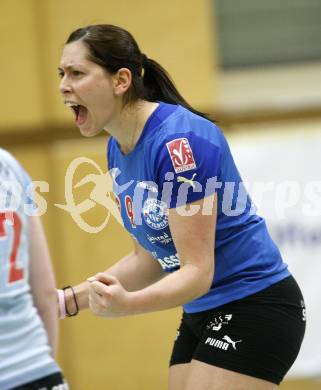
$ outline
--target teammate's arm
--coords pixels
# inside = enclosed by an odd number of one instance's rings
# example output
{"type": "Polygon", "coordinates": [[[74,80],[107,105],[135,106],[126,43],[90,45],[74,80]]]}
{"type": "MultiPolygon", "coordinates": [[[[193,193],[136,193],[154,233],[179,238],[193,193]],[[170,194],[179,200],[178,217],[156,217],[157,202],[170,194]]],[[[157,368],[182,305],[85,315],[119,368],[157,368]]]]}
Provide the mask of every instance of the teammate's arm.
{"type": "Polygon", "coordinates": [[[56,349],[58,331],[57,312],[57,305],[55,285],[55,280],[45,234],[39,217],[33,216],[29,218],[29,226],[30,242],[29,246],[30,276],[30,285],[34,303],[44,324],[48,337],[49,344],[52,349],[52,354],[55,355],[56,349]]]}
{"type": "MultiPolygon", "coordinates": [[[[165,275],[159,263],[153,258],[151,254],[144,249],[141,245],[134,240],[134,250],[116,263],[104,271],[105,274],[111,275],[117,278],[127,291],[134,291],[145,288],[147,286],[161,279],[165,275]]],[[[86,281],[73,287],[79,309],[85,309],[89,307],[89,302],[88,298],[90,282],[86,281]]],[[[74,298],[71,290],[67,289],[65,292],[65,301],[67,309],[70,313],[75,312],[76,308],[74,298]]]]}

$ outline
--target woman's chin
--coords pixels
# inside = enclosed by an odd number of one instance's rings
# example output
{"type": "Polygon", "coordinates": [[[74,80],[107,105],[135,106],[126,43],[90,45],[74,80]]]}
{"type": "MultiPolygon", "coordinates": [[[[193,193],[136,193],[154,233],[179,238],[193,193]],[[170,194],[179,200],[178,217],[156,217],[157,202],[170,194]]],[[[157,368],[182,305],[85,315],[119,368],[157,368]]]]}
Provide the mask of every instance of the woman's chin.
{"type": "Polygon", "coordinates": [[[79,127],[80,133],[85,137],[93,137],[101,132],[101,130],[99,129],[89,128],[83,127],[79,127]]]}

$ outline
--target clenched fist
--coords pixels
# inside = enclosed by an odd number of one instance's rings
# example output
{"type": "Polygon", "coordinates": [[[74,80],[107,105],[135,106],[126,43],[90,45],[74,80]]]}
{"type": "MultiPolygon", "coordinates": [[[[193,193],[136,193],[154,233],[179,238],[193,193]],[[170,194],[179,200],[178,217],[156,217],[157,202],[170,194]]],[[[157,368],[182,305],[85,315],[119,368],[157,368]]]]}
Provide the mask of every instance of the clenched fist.
{"type": "Polygon", "coordinates": [[[131,293],[124,289],[116,277],[103,273],[97,273],[94,277],[87,279],[91,282],[89,290],[89,306],[91,310],[95,315],[105,317],[112,318],[129,315],[130,314],[130,301],[131,293]]]}

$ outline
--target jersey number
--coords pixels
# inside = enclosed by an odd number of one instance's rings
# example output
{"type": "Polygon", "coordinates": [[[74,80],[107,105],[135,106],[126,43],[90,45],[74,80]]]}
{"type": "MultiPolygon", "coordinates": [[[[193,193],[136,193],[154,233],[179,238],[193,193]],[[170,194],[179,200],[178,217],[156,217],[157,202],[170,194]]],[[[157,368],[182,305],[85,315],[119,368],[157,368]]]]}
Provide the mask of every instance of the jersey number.
{"type": "Polygon", "coordinates": [[[125,204],[127,215],[130,221],[132,228],[136,228],[135,219],[134,211],[133,202],[130,196],[128,195],[126,195],[125,200],[125,204]]]}
{"type": "Polygon", "coordinates": [[[0,215],[0,237],[7,237],[6,227],[6,223],[5,225],[6,220],[10,222],[13,227],[13,241],[10,255],[9,264],[9,283],[15,282],[19,280],[23,279],[24,275],[23,274],[23,269],[18,268],[16,262],[17,258],[17,254],[20,243],[20,239],[22,223],[19,217],[15,212],[11,212],[5,213],[1,212],[0,215]]]}

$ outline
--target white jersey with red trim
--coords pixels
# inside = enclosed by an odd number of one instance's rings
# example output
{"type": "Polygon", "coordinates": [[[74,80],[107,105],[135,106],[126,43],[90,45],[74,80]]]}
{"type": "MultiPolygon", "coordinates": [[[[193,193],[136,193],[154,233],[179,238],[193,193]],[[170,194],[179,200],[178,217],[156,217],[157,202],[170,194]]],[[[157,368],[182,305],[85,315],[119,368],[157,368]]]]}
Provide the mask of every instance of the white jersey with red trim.
{"type": "Polygon", "coordinates": [[[17,161],[6,151],[0,148],[0,390],[6,390],[54,373],[60,371],[50,354],[47,336],[42,322],[34,305],[29,284],[29,226],[27,213],[32,203],[32,184],[29,177],[17,161]]]}

